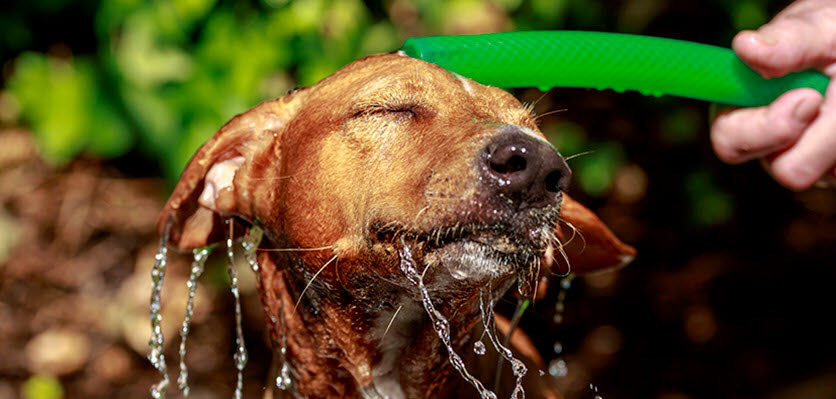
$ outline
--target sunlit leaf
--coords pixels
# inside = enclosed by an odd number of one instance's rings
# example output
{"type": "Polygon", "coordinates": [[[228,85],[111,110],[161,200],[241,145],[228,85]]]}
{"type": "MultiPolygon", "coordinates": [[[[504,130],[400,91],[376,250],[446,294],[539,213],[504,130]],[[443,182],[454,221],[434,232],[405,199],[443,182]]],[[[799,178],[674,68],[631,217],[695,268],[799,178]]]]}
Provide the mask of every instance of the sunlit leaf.
{"type": "Polygon", "coordinates": [[[43,375],[37,375],[31,377],[24,382],[21,387],[21,395],[23,399],[63,399],[65,394],[61,382],[55,377],[43,375]]]}

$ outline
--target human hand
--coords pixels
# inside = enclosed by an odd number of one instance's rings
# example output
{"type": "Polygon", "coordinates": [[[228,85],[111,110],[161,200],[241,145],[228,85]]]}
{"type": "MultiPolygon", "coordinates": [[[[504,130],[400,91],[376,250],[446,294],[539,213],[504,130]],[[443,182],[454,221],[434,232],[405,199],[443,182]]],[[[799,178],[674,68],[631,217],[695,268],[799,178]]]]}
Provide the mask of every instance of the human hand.
{"type": "Polygon", "coordinates": [[[726,163],[735,164],[759,158],[767,171],[780,183],[793,190],[803,190],[816,183],[832,185],[836,182],[836,78],[836,25],[836,0],[798,0],[789,6],[768,23],[755,31],[741,31],[733,40],[732,48],[746,64],[766,78],[780,77],[788,73],[817,68],[832,79],[824,97],[814,89],[797,89],[785,93],[768,106],[755,108],[730,109],[719,113],[711,125],[711,139],[717,156],[726,163]]]}

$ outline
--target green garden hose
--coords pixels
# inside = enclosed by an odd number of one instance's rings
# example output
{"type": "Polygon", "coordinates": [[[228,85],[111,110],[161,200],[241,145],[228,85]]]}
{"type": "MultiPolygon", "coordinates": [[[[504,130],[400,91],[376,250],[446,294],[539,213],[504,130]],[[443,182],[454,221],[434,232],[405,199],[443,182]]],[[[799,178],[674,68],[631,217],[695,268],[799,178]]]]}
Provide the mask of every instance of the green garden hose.
{"type": "Polygon", "coordinates": [[[578,31],[525,31],[476,35],[438,36],[411,38],[405,42],[402,49],[407,55],[440,65],[444,68],[482,83],[503,88],[522,87],[537,87],[544,91],[554,87],[576,87],[600,89],[612,89],[618,92],[634,90],[646,95],[671,95],[740,106],[759,106],[768,104],[788,90],[804,87],[814,88],[824,94],[830,78],[816,71],[805,71],[774,79],[765,79],[745,65],[730,49],[691,42],[663,38],[613,33],[578,31]]]}

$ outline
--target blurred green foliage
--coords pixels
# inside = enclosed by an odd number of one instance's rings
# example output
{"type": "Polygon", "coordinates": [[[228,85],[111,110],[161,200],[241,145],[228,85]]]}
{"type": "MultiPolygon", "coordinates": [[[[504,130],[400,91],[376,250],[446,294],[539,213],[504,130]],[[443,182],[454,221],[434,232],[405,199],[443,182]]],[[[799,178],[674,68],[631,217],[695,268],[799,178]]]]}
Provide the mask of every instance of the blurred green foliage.
{"type": "MultiPolygon", "coordinates": [[[[231,117],[266,99],[282,96],[294,87],[311,85],[351,61],[368,54],[393,51],[409,36],[505,30],[552,29],[586,29],[658,34],[725,44],[736,30],[755,27],[765,22],[775,5],[766,0],[712,0],[692,5],[715,13],[716,33],[705,38],[677,34],[679,27],[651,29],[664,13],[689,12],[688,3],[665,0],[606,1],[602,0],[272,0],[246,1],[192,0],[89,0],[76,3],[64,0],[40,0],[12,4],[0,17],[0,55],[15,59],[5,62],[5,90],[19,107],[22,120],[34,130],[43,157],[59,166],[80,154],[109,159],[133,152],[156,164],[170,183],[174,181],[195,150],[231,117]],[[82,32],[50,31],[48,26],[25,25],[20,21],[61,22],[69,11],[82,32]],[[74,34],[82,38],[64,44],[74,34]]],[[[621,141],[588,134],[581,125],[568,122],[544,130],[565,156],[592,151],[571,161],[579,188],[591,196],[607,196],[612,189],[614,176],[628,159],[621,141]]],[[[704,122],[694,107],[675,110],[662,118],[662,140],[673,147],[693,143],[704,122]]],[[[683,184],[683,191],[708,198],[700,208],[715,206],[716,211],[695,213],[701,224],[722,223],[729,211],[723,196],[706,194],[723,190],[711,181],[711,174],[702,174],[683,184]]]]}
{"type": "Polygon", "coordinates": [[[21,397],[24,399],[62,399],[65,397],[63,388],[59,380],[55,377],[44,375],[35,375],[26,380],[21,387],[21,397]]]}

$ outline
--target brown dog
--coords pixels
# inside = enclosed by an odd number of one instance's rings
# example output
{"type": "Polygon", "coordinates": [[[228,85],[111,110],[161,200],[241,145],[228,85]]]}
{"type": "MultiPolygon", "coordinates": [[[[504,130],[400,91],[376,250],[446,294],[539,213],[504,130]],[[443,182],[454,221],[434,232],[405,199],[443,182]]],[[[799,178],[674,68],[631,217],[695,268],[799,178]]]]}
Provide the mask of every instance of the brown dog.
{"type": "MultiPolygon", "coordinates": [[[[260,225],[265,235],[259,255],[259,290],[276,348],[285,341],[292,386],[281,394],[299,397],[406,397],[410,398],[479,397],[475,386],[494,387],[495,357],[473,355],[472,346],[482,332],[486,309],[519,280],[520,290],[527,296],[541,274],[548,275],[555,249],[561,246],[560,218],[578,228],[584,238],[565,248],[575,273],[626,264],[635,252],[617,240],[595,216],[563,193],[572,175],[563,158],[545,141],[528,109],[504,91],[478,84],[428,63],[398,54],[370,56],[351,64],[312,87],[260,105],[234,118],[198,151],[183,174],[159,221],[160,231],[168,230],[171,245],[184,251],[226,239],[225,219],[233,218],[239,234],[250,225],[260,225]],[[461,356],[457,361],[441,338],[447,332],[451,350],[461,356]],[[464,369],[475,377],[466,381],[464,369]]],[[[532,397],[558,397],[536,369],[525,374],[522,385],[532,397]]],[[[525,336],[514,334],[515,352],[526,354],[528,369],[544,366],[525,336]]],[[[515,375],[507,370],[500,394],[506,396],[517,388],[515,375]]]]}

